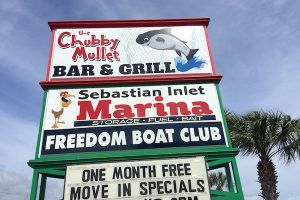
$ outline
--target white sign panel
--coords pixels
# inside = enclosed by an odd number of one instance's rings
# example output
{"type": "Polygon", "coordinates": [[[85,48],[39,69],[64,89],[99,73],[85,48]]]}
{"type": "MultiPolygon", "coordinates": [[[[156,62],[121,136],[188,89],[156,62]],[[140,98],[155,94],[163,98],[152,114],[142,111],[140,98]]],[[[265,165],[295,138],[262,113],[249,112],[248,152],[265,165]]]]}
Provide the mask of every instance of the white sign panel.
{"type": "Polygon", "coordinates": [[[183,85],[179,85],[137,86],[94,88],[88,88],[60,90],[49,90],[47,96],[43,125],[42,149],[41,154],[54,154],[88,152],[94,152],[173,147],[198,146],[221,145],[226,145],[226,140],[223,121],[215,84],[189,84],[183,85]]]}
{"type": "Polygon", "coordinates": [[[102,78],[117,77],[155,75],[188,74],[198,73],[203,74],[212,74],[212,69],[204,27],[202,26],[175,26],[171,27],[151,27],[119,28],[93,28],[71,29],[56,29],[53,44],[53,48],[49,72],[49,80],[65,78],[102,78]]]}
{"type": "Polygon", "coordinates": [[[168,159],[109,163],[83,165],[69,166],[67,168],[65,183],[64,200],[74,200],[85,199],[89,200],[104,199],[150,200],[210,200],[209,186],[207,176],[206,165],[204,157],[187,158],[168,159]]]}

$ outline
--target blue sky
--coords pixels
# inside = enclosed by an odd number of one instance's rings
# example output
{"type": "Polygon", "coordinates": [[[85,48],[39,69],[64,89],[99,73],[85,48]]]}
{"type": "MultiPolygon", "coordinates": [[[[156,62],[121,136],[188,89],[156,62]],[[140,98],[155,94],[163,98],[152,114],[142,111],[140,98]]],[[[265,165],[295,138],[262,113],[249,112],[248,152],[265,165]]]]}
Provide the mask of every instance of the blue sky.
{"type": "MultiPolygon", "coordinates": [[[[34,156],[43,92],[37,82],[45,80],[50,41],[50,31],[47,22],[51,20],[82,20],[93,19],[97,20],[116,19],[190,18],[210,17],[211,21],[208,30],[217,72],[224,76],[220,84],[224,106],[238,113],[254,110],[279,110],[294,117],[299,117],[300,87],[299,81],[300,70],[299,66],[300,60],[300,2],[296,0],[248,0],[244,1],[234,0],[218,0],[213,1],[191,0],[182,1],[176,0],[101,0],[96,1],[90,0],[81,1],[67,0],[63,1],[13,0],[2,0],[0,4],[0,35],[2,39],[0,43],[0,120],[1,124],[0,131],[2,138],[0,142],[0,199],[23,199],[29,192],[32,171],[25,163],[34,156]]],[[[300,192],[297,187],[300,176],[299,161],[286,166],[276,160],[279,182],[280,200],[300,200],[300,192]]],[[[238,158],[238,165],[246,199],[251,200],[258,200],[259,187],[256,174],[256,166],[257,160],[253,158],[238,158]]],[[[59,186],[53,181],[49,183],[48,194],[59,189],[59,186]]],[[[49,199],[58,199],[53,194],[49,199]]]]}

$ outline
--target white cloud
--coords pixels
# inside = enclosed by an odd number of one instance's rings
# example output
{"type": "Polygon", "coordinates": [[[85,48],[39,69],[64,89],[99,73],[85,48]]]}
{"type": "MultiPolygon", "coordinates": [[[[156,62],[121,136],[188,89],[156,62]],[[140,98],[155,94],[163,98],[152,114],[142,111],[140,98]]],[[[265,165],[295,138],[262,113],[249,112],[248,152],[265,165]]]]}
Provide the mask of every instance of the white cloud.
{"type": "Polygon", "coordinates": [[[250,196],[245,196],[245,200],[262,200],[262,198],[258,196],[254,195],[250,196]]]}
{"type": "Polygon", "coordinates": [[[270,2],[273,3],[274,6],[278,8],[282,8],[285,4],[286,6],[287,0],[273,0],[268,2],[269,4],[270,2]]]}
{"type": "MultiPolygon", "coordinates": [[[[0,163],[3,163],[0,167],[0,200],[29,200],[30,191],[32,174],[33,170],[27,165],[28,161],[34,158],[38,133],[38,123],[33,123],[25,119],[21,119],[16,116],[12,116],[8,113],[4,113],[0,110],[0,122],[1,120],[0,132],[3,133],[0,142],[0,163]]],[[[59,200],[62,196],[63,184],[63,180],[48,178],[46,190],[46,200],[59,200]]]]}
{"type": "MultiPolygon", "coordinates": [[[[8,170],[2,166],[0,166],[0,199],[3,200],[29,200],[31,183],[31,178],[27,176],[22,173],[19,173],[8,170]]],[[[57,200],[62,198],[63,188],[63,180],[59,179],[48,178],[47,180],[46,191],[45,200],[57,200]]]]}
{"type": "Polygon", "coordinates": [[[38,133],[38,126],[37,128],[38,123],[33,123],[25,119],[21,119],[16,116],[12,116],[8,113],[3,113],[5,112],[0,111],[0,119],[1,123],[0,130],[1,134],[0,147],[0,163],[5,164],[5,167],[9,167],[10,170],[21,171],[29,173],[31,172],[30,167],[26,165],[29,160],[34,158],[35,149],[38,133]]]}
{"type": "Polygon", "coordinates": [[[10,199],[16,200],[20,200],[29,199],[28,197],[30,189],[30,179],[22,174],[6,170],[3,166],[0,166],[0,192],[1,200],[12,200],[10,199]]]}
{"type": "Polygon", "coordinates": [[[300,200],[300,196],[295,196],[297,197],[289,197],[288,200],[300,200]]]}
{"type": "MultiPolygon", "coordinates": [[[[0,45],[0,61],[1,59],[0,69],[4,76],[11,76],[14,81],[17,80],[22,83],[30,84],[34,79],[37,82],[44,79],[45,75],[41,76],[41,72],[46,70],[48,51],[46,45],[49,45],[51,32],[47,28],[46,22],[38,16],[31,10],[30,3],[20,0],[10,0],[8,1],[0,1],[0,36],[2,39],[0,45]],[[39,41],[43,37],[43,42],[39,41]]],[[[45,6],[48,4],[45,1],[45,6]]]]}
{"type": "Polygon", "coordinates": [[[63,195],[64,180],[63,179],[47,178],[47,183],[45,196],[45,200],[58,200],[62,199],[63,195]]]}

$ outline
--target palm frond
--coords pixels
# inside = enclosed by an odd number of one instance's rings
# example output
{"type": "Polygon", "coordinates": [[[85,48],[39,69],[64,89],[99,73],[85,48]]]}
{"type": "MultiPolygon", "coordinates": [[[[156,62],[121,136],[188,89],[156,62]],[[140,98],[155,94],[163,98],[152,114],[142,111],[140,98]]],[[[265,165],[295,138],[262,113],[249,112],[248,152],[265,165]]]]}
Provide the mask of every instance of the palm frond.
{"type": "Polygon", "coordinates": [[[257,155],[260,157],[267,157],[271,158],[274,156],[279,155],[287,163],[296,159],[296,158],[300,158],[300,119],[291,119],[291,117],[281,112],[265,111],[255,111],[249,112],[243,115],[239,115],[235,113],[227,111],[227,119],[229,131],[232,136],[232,140],[233,146],[240,148],[242,155],[257,155]]]}
{"type": "Polygon", "coordinates": [[[226,175],[221,171],[217,171],[219,172],[213,172],[209,173],[208,180],[209,178],[209,184],[211,188],[214,187],[216,187],[217,190],[224,190],[224,188],[227,188],[228,190],[228,184],[226,175]]]}

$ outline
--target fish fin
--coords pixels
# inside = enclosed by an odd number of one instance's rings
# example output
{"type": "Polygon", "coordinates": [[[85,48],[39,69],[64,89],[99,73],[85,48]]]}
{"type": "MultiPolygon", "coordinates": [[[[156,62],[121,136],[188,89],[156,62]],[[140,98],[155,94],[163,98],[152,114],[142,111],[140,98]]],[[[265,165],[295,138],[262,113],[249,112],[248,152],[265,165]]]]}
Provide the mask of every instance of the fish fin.
{"type": "Polygon", "coordinates": [[[195,55],[198,50],[199,49],[191,49],[188,55],[186,56],[187,60],[188,60],[192,59],[194,55],[195,55]]]}
{"type": "Polygon", "coordinates": [[[161,37],[157,37],[156,40],[158,42],[160,42],[164,43],[165,41],[165,39],[161,37]]]}
{"type": "Polygon", "coordinates": [[[181,56],[181,52],[177,50],[175,50],[176,53],[180,56],[181,56]]]}
{"type": "Polygon", "coordinates": [[[165,29],[162,29],[160,30],[166,33],[171,34],[171,28],[163,28],[165,29]]]}

